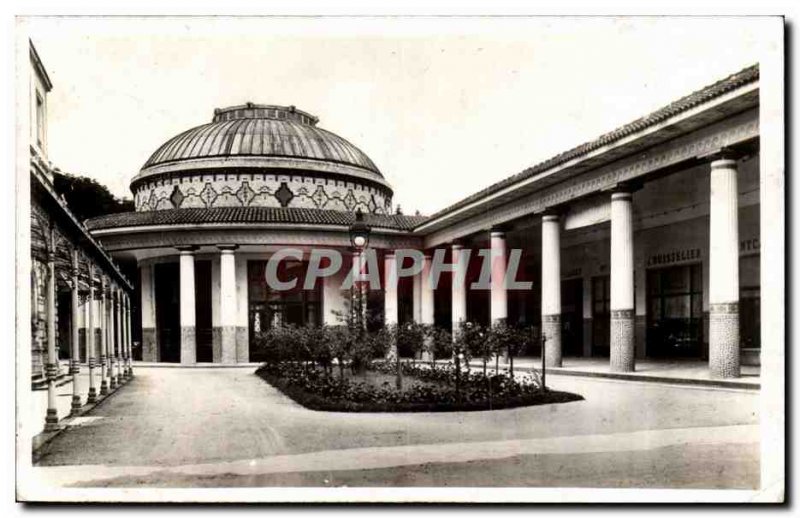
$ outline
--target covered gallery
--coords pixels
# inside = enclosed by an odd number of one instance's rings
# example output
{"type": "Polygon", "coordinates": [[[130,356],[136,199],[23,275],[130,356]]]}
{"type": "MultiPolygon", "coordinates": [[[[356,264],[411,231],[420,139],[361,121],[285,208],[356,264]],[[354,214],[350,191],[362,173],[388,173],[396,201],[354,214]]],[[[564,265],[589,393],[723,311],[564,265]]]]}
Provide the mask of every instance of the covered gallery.
{"type": "MultiPolygon", "coordinates": [[[[449,326],[464,319],[486,323],[502,318],[534,326],[547,336],[548,360],[557,366],[566,355],[609,357],[612,370],[634,371],[637,358],[707,358],[714,377],[738,377],[740,362],[759,362],[760,283],[759,262],[759,69],[755,65],[689,95],[649,115],[501,181],[429,217],[400,215],[391,209],[392,188],[368,156],[346,140],[319,127],[317,117],[293,107],[250,104],[215,110],[212,121],[183,132],[157,149],[130,183],[137,211],[91,219],[86,225],[118,261],[138,264],[134,338],[143,345],[135,354],[144,361],[229,363],[255,361],[254,334],[277,322],[334,324],[348,297],[338,289],[341,278],[329,278],[312,289],[274,292],[264,284],[264,263],[278,248],[334,248],[351,255],[350,228],[359,210],[372,230],[369,246],[391,262],[398,248],[416,248],[429,254],[443,247],[453,263],[468,249],[490,248],[504,255],[513,247],[523,250],[519,277],[534,282],[531,291],[507,291],[500,279],[493,279],[492,291],[478,291],[445,281],[435,291],[423,275],[369,296],[369,308],[390,321],[415,320],[449,326]]],[[[479,268],[466,267],[467,282],[475,280],[479,268]]],[[[303,271],[304,261],[286,265],[303,271]]]]}

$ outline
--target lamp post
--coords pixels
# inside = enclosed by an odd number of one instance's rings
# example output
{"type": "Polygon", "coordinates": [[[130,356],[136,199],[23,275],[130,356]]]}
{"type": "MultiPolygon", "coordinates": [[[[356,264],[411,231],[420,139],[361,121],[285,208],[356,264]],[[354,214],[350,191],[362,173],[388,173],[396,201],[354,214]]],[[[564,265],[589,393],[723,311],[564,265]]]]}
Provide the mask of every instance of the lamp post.
{"type": "MultiPolygon", "coordinates": [[[[351,243],[354,251],[354,256],[358,261],[356,275],[359,275],[364,267],[365,261],[364,253],[368,247],[371,228],[364,222],[364,215],[360,208],[355,212],[355,220],[349,229],[351,243]]],[[[365,287],[363,283],[358,281],[358,277],[356,277],[351,287],[351,301],[356,297],[353,296],[356,292],[358,299],[356,320],[361,330],[366,329],[366,320],[365,316],[366,310],[365,292],[365,287]],[[356,288],[356,282],[359,282],[355,293],[352,290],[356,288]]]]}

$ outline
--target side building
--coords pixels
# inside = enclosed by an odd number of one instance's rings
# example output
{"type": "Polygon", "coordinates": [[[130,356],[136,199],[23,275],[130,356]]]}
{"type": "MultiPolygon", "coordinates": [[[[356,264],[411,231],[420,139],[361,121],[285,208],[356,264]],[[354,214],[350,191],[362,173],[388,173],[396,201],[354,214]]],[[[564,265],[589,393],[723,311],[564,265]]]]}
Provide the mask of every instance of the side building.
{"type": "Polygon", "coordinates": [[[33,388],[47,390],[46,430],[57,428],[60,416],[56,398],[56,385],[71,381],[75,387],[71,404],[71,412],[79,412],[85,403],[94,401],[118,385],[129,370],[130,350],[129,316],[132,285],[102,246],[75,217],[53,186],[53,167],[47,157],[47,96],[53,86],[32,42],[30,48],[30,184],[31,194],[30,229],[31,237],[30,260],[31,312],[31,380],[33,388]],[[92,375],[90,386],[79,388],[77,381],[82,365],[98,377],[96,388],[92,375]]]}

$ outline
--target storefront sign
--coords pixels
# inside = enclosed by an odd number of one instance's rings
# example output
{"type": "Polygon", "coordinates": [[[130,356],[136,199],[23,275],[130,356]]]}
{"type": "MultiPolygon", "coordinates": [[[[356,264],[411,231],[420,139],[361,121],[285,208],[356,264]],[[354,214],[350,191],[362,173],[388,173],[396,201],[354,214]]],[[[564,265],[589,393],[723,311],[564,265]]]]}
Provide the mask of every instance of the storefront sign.
{"type": "Polygon", "coordinates": [[[700,259],[701,255],[701,252],[699,248],[690,249],[678,250],[666,253],[653,255],[648,258],[647,266],[655,266],[664,265],[688,261],[700,259]]]}
{"type": "Polygon", "coordinates": [[[755,251],[760,251],[760,238],[750,238],[752,239],[747,239],[740,242],[740,253],[743,253],[755,251]]]}

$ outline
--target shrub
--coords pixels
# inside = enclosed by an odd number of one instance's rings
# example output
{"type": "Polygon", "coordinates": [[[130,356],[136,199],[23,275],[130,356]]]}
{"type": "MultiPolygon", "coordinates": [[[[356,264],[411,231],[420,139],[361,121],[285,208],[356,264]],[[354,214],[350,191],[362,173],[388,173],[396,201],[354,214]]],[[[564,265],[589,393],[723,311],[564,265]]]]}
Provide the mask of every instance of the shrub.
{"type": "MultiPolygon", "coordinates": [[[[380,387],[344,378],[334,378],[325,374],[324,370],[303,368],[299,363],[265,364],[257,370],[258,375],[306,407],[318,410],[350,411],[355,412],[480,410],[579,400],[580,396],[563,392],[543,391],[535,373],[519,379],[503,374],[487,376],[480,372],[459,372],[453,363],[431,367],[406,362],[401,364],[403,373],[427,383],[410,387],[404,391],[393,388],[387,383],[380,387]],[[460,392],[455,389],[455,380],[461,377],[460,392]]],[[[383,361],[373,363],[371,368],[379,372],[390,374],[395,372],[396,364],[383,361]]]]}

